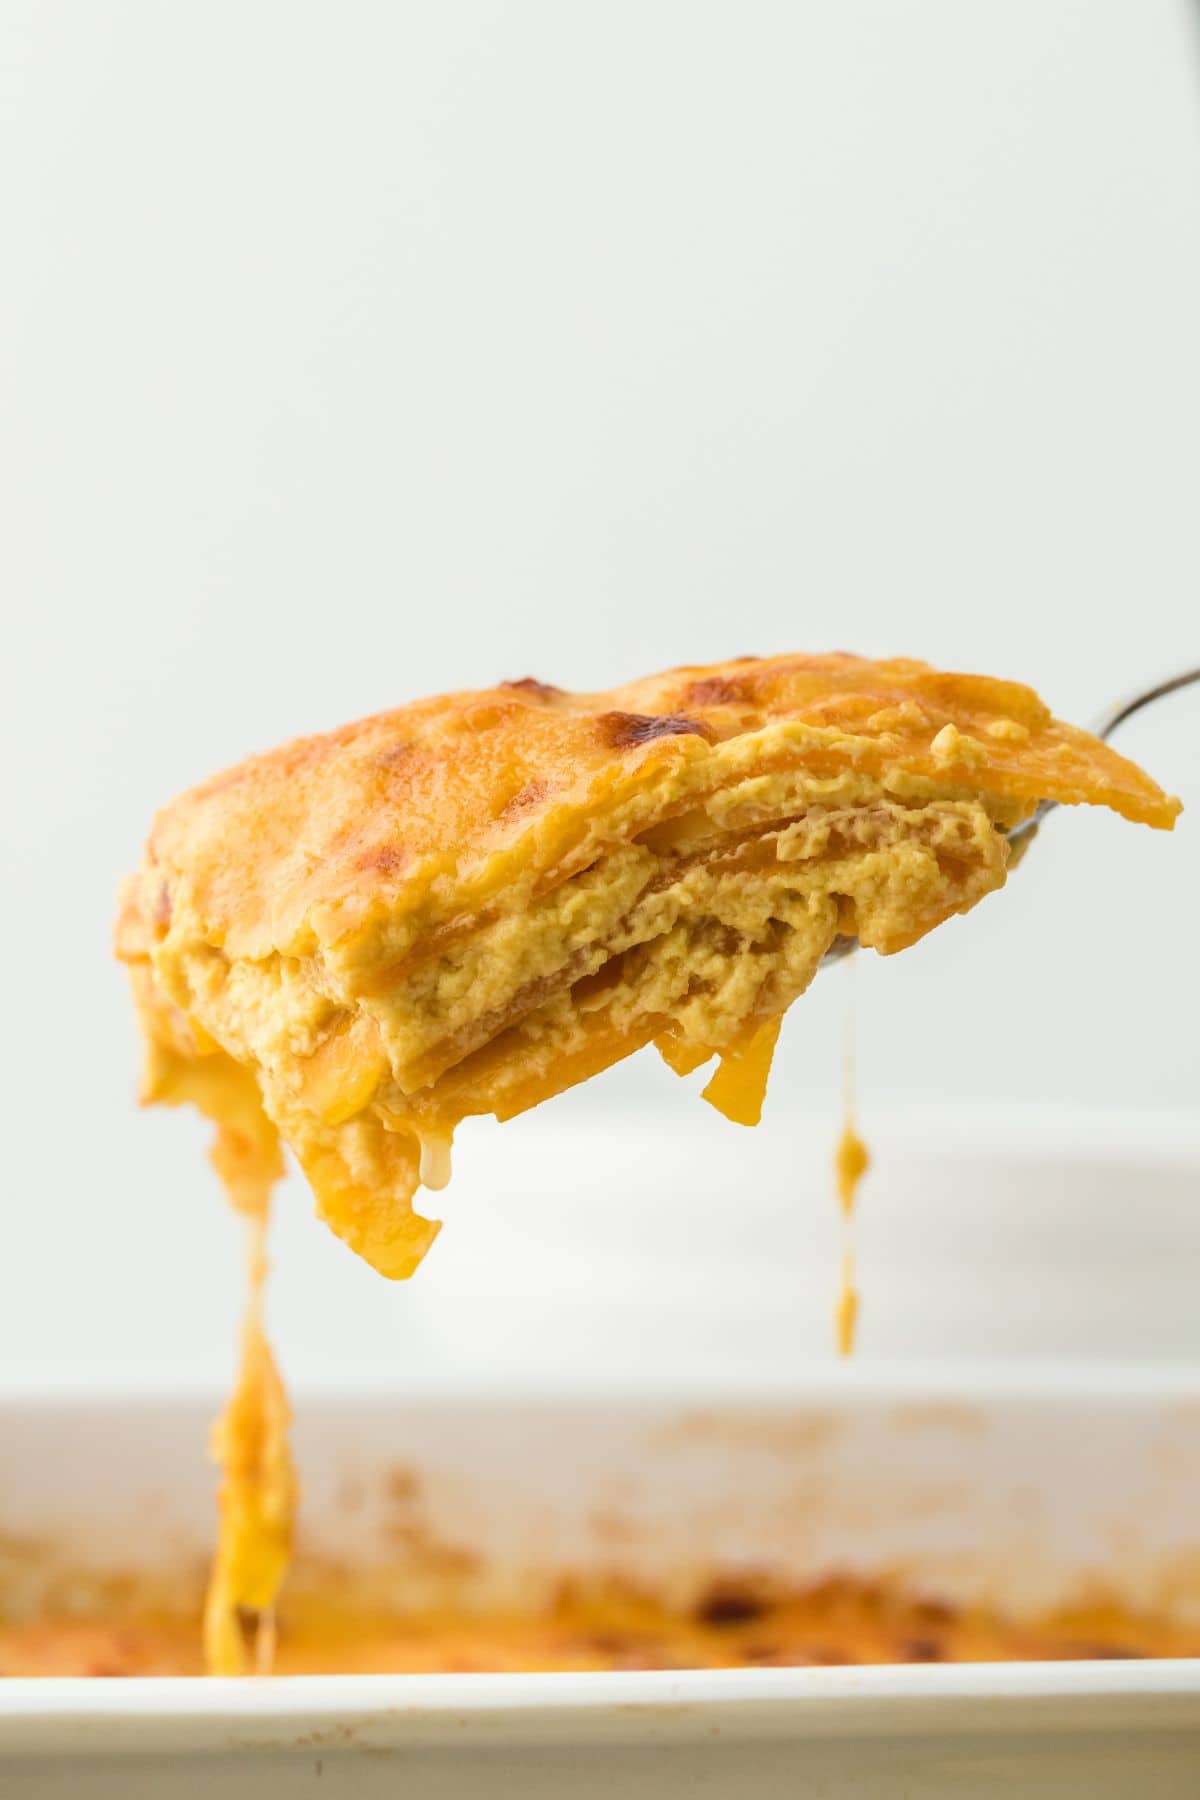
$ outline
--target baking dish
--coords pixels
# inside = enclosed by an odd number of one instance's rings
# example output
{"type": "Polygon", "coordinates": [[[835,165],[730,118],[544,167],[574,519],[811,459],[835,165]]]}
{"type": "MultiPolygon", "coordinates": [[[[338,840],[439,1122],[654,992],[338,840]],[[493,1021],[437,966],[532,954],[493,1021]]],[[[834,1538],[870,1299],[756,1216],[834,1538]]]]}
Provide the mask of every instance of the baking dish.
{"type": "MultiPolygon", "coordinates": [[[[609,1127],[569,1096],[554,1112],[495,1131],[464,1164],[438,1255],[403,1293],[330,1256],[300,1194],[280,1209],[272,1315],[295,1385],[305,1555],[387,1573],[403,1596],[420,1569],[395,1567],[396,1471],[438,1542],[475,1549],[478,1581],[533,1586],[565,1567],[687,1572],[689,1563],[763,1563],[807,1579],[834,1568],[894,1575],[952,1599],[977,1594],[1032,1609],[1101,1581],[1118,1596],[1190,1614],[1200,1600],[1200,1122],[1190,1113],[960,1107],[871,1113],[877,1163],[858,1226],[867,1355],[846,1368],[828,1355],[837,1231],[828,1178],[829,1117],[789,1117],[749,1138],[716,1121],[627,1104],[609,1127]],[[604,1152],[580,1157],[580,1133],[604,1152]]],[[[277,1794],[594,1795],[846,1795],[1190,1796],[1200,1792],[1200,1670],[1193,1662],[1077,1664],[215,1681],[0,1682],[0,1793],[46,1800],[277,1794]]],[[[83,1604],[109,1570],[198,1583],[213,1540],[212,1481],[204,1444],[218,1398],[187,1379],[209,1356],[237,1294],[221,1214],[185,1208],[172,1231],[188,1279],[173,1292],[171,1332],[146,1359],[149,1315],[113,1302],[95,1267],[111,1254],[111,1225],[81,1204],[72,1228],[86,1249],[55,1272],[55,1307],[94,1352],[83,1373],[64,1333],[36,1357],[41,1382],[0,1397],[0,1585],[30,1605],[68,1568],[83,1604]]],[[[43,1345],[46,1296],[17,1289],[9,1342],[43,1345]]],[[[52,1256],[62,1227],[41,1214],[24,1227],[52,1256]]]]}
{"type": "MultiPolygon", "coordinates": [[[[570,1569],[680,1580],[698,1566],[769,1568],[800,1580],[831,1569],[898,1577],[938,1596],[1033,1610],[1102,1586],[1122,1599],[1190,1617],[1200,1605],[1200,1379],[1180,1368],[1082,1374],[1029,1364],[1019,1380],[977,1369],[968,1377],[779,1381],[714,1401],[701,1392],[598,1396],[320,1397],[298,1408],[297,1444],[306,1488],[304,1554],[404,1584],[420,1578],[425,1555],[397,1560],[396,1504],[419,1508],[422,1541],[464,1553],[468,1597],[542,1588],[570,1569]]],[[[0,1790],[7,1796],[78,1796],[85,1800],[218,1794],[599,1796],[618,1784],[627,1795],[845,1795],[892,1800],[920,1793],[1194,1796],[1200,1785],[1200,1662],[1179,1661],[554,1675],[316,1677],[254,1681],[12,1681],[0,1684],[0,1790]]],[[[80,1601],[114,1569],[186,1578],[200,1566],[212,1530],[203,1449],[208,1403],[30,1397],[3,1404],[0,1521],[10,1574],[33,1606],[39,1583],[62,1582],[65,1557],[80,1601]]]]}

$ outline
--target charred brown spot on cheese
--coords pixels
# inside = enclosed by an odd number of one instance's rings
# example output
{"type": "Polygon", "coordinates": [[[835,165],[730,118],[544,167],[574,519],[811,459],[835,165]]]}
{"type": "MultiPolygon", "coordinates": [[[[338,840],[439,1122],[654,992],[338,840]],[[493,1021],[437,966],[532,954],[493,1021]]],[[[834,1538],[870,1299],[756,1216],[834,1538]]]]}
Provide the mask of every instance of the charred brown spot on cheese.
{"type": "Polygon", "coordinates": [[[501,810],[500,817],[511,818],[519,815],[540,803],[551,792],[550,783],[540,779],[534,779],[523,785],[506,803],[501,810]]]}
{"type": "Polygon", "coordinates": [[[500,686],[506,689],[519,692],[548,703],[560,697],[564,690],[552,684],[543,682],[531,676],[527,676],[519,679],[501,681],[500,686]]]}
{"type": "Polygon", "coordinates": [[[686,705],[699,706],[734,704],[744,704],[751,699],[750,684],[742,679],[716,675],[691,683],[683,697],[686,705]]]}
{"type": "Polygon", "coordinates": [[[712,1626],[740,1625],[761,1619],[768,1608],[762,1597],[747,1588],[732,1584],[716,1584],[697,1603],[694,1616],[699,1623],[712,1626]]]}
{"type": "Polygon", "coordinates": [[[614,749],[637,747],[664,737],[696,735],[711,744],[717,736],[709,725],[684,714],[648,715],[619,712],[609,712],[598,715],[597,722],[602,739],[614,749]]]}

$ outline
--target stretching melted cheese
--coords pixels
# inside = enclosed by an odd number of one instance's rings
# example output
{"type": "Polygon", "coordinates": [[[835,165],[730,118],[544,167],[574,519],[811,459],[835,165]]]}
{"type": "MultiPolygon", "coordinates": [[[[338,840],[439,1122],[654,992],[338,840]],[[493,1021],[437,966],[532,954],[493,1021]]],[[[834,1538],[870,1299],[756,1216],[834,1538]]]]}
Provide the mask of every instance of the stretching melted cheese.
{"type": "Polygon", "coordinates": [[[238,1377],[230,1402],[214,1428],[212,1449],[223,1473],[218,1494],[219,1538],[204,1611],[204,1642],[207,1665],[215,1674],[268,1673],[274,1656],[276,1602],[291,1555],[297,1486],[288,1441],[290,1414],[285,1391],[262,1324],[262,1296],[266,1273],[264,1216],[249,1222],[249,1288],[238,1377]]]}
{"type": "MultiPolygon", "coordinates": [[[[738,1123],[758,1122],[780,1019],[840,935],[890,955],[1004,884],[1009,830],[1045,799],[1107,805],[1128,819],[1169,828],[1179,809],[1145,774],[1097,740],[1055,720],[1030,689],[988,678],[940,673],[923,664],[835,655],[782,657],[671,671],[608,693],[576,695],[529,680],[427,700],[252,759],[179,798],[156,819],[141,868],[126,887],[118,932],[147,1046],[146,1098],[194,1102],[218,1124],[215,1161],[237,1205],[263,1216],[282,1138],[294,1150],[328,1226],[386,1277],[410,1276],[440,1228],[413,1208],[417,1188],[445,1185],[454,1128],[475,1113],[508,1119],[652,1042],[680,1074],[720,1057],[704,1096],[738,1123]]],[[[214,1665],[237,1664],[237,1607],[268,1617],[285,1558],[291,1499],[284,1406],[252,1297],[241,1382],[221,1430],[223,1536],[208,1623],[214,1665]]]]}
{"type": "Polygon", "coordinates": [[[263,1290],[267,1271],[266,1240],[272,1190],[284,1172],[278,1134],[263,1110],[255,1076],[220,1049],[199,1024],[181,1017],[153,984],[148,967],[138,958],[131,967],[141,1016],[154,1023],[147,1032],[142,1098],[147,1103],[194,1104],[217,1125],[211,1159],[233,1209],[244,1219],[247,1233],[247,1295],[237,1380],[228,1406],[213,1429],[213,1453],[222,1470],[218,1497],[219,1537],[204,1614],[205,1655],[211,1672],[230,1675],[268,1669],[272,1658],[275,1604],[290,1557],[297,1492],[289,1445],[289,1413],[285,1391],[266,1336],[263,1319],[263,1290]]]}

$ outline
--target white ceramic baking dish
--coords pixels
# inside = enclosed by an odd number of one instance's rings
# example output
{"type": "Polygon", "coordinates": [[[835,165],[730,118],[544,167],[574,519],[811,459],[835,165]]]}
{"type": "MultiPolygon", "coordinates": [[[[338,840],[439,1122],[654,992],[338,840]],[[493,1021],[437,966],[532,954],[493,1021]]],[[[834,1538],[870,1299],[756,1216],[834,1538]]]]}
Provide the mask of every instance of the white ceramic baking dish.
{"type": "MultiPolygon", "coordinates": [[[[865,1375],[710,1401],[681,1392],[655,1399],[321,1399],[298,1407],[307,1553],[378,1570],[399,1588],[427,1579],[430,1548],[453,1548],[467,1598],[544,1585],[565,1569],[613,1570],[681,1581],[708,1565],[768,1567],[804,1579],[833,1569],[895,1574],[949,1599],[988,1597],[1020,1610],[1075,1596],[1094,1586],[1183,1614],[1200,1607],[1200,1381],[1179,1372],[1062,1378],[1031,1364],[1018,1385],[986,1379],[878,1383],[865,1375]]],[[[213,1681],[0,1682],[0,1790],[8,1800],[181,1800],[198,1795],[517,1797],[785,1795],[886,1800],[933,1795],[1193,1798],[1200,1790],[1200,1663],[1099,1662],[1056,1665],[213,1681]]],[[[211,1531],[203,1403],[10,1400],[0,1411],[0,1534],[28,1600],[69,1561],[81,1597],[107,1569],[193,1573],[211,1531]]]]}

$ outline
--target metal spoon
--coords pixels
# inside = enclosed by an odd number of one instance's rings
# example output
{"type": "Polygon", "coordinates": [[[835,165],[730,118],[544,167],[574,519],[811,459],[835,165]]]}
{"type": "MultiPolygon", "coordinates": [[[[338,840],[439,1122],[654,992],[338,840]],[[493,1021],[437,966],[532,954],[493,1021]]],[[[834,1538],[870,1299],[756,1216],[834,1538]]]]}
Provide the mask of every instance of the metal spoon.
{"type": "MultiPolygon", "coordinates": [[[[1114,705],[1099,716],[1088,728],[1094,736],[1106,741],[1127,718],[1153,702],[1172,692],[1200,681],[1200,667],[1196,667],[1163,680],[1114,705]]],[[[1029,818],[1007,832],[1008,841],[1019,855],[1028,847],[1044,818],[1060,804],[1053,800],[1043,800],[1029,818]]],[[[822,960],[822,964],[840,960],[858,947],[858,939],[848,936],[842,936],[835,939],[822,960]]]]}

